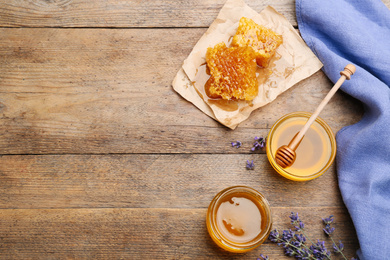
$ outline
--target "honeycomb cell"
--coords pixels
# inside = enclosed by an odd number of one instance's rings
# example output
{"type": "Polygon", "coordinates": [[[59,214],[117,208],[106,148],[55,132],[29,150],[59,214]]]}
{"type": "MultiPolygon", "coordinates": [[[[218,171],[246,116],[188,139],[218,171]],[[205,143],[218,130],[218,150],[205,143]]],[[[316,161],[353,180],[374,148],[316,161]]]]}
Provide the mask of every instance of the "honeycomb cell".
{"type": "Polygon", "coordinates": [[[256,54],[252,48],[246,46],[242,47],[232,47],[228,48],[224,43],[220,43],[212,48],[207,48],[206,59],[207,65],[211,76],[205,86],[205,90],[208,96],[212,98],[221,98],[227,100],[235,99],[242,100],[252,100],[257,96],[258,90],[258,84],[256,76],[256,71],[257,67],[256,62],[256,54]]]}
{"type": "Polygon", "coordinates": [[[256,24],[253,20],[245,17],[242,17],[239,22],[239,26],[236,33],[233,38],[232,42],[232,46],[239,47],[249,46],[253,48],[256,53],[256,61],[259,66],[264,67],[268,67],[269,61],[275,53],[277,48],[284,42],[282,36],[277,34],[271,30],[261,25],[256,24]]]}

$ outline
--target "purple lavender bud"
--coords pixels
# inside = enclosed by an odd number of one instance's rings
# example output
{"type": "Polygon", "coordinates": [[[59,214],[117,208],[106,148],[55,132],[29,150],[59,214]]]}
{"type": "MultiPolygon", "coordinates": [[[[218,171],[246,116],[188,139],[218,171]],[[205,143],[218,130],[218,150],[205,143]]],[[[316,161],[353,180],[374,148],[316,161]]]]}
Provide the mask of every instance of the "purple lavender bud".
{"type": "Polygon", "coordinates": [[[301,234],[296,234],[295,237],[298,242],[301,243],[301,244],[306,242],[306,237],[301,234]]]}
{"type": "Polygon", "coordinates": [[[285,254],[288,256],[294,256],[295,254],[294,250],[289,247],[285,248],[285,254]]]}
{"type": "Polygon", "coordinates": [[[335,228],[331,227],[330,225],[326,225],[324,229],[322,230],[326,233],[325,234],[329,236],[334,232],[335,228]]]}
{"type": "Polygon", "coordinates": [[[293,238],[295,233],[290,229],[291,230],[284,230],[282,235],[282,239],[285,241],[291,241],[293,238]]]}
{"type": "Polygon", "coordinates": [[[337,253],[341,253],[343,251],[344,247],[343,243],[340,241],[339,242],[339,246],[337,246],[334,242],[333,246],[334,252],[337,253]]]}
{"type": "Polygon", "coordinates": [[[270,232],[270,234],[268,238],[269,240],[275,243],[278,242],[279,238],[279,234],[277,230],[275,228],[275,230],[270,232]]]}
{"type": "Polygon", "coordinates": [[[344,250],[344,246],[342,242],[339,240],[339,250],[342,251],[344,250]]]}
{"type": "Polygon", "coordinates": [[[325,225],[331,225],[329,224],[333,223],[334,219],[333,220],[333,215],[330,215],[329,218],[322,219],[325,225]]]}
{"type": "Polygon", "coordinates": [[[292,240],[291,245],[295,247],[300,247],[301,245],[301,243],[297,241],[293,241],[292,240]]]}
{"type": "Polygon", "coordinates": [[[299,223],[299,226],[295,226],[296,230],[296,231],[300,231],[304,229],[304,224],[301,220],[299,223]]]}
{"type": "Polygon", "coordinates": [[[330,253],[328,252],[327,251],[327,250],[325,246],[325,241],[319,241],[318,239],[317,245],[316,243],[318,250],[319,248],[319,254],[323,256],[323,258],[330,253]]]}
{"type": "Polygon", "coordinates": [[[254,170],[255,165],[254,164],[253,159],[250,163],[249,160],[247,160],[246,165],[246,169],[249,170],[254,170]]]}
{"type": "Polygon", "coordinates": [[[269,257],[267,256],[262,255],[264,254],[260,254],[260,257],[262,258],[257,258],[257,260],[269,260],[269,257]]]}
{"type": "Polygon", "coordinates": [[[242,142],[238,141],[234,142],[231,142],[232,147],[240,148],[242,144],[242,142]]]}
{"type": "Polygon", "coordinates": [[[319,252],[320,251],[316,249],[316,246],[315,248],[312,244],[312,246],[310,246],[310,249],[313,253],[313,255],[317,255],[319,252]]]}
{"type": "Polygon", "coordinates": [[[294,212],[291,212],[290,216],[289,216],[291,220],[292,225],[293,224],[297,221],[299,221],[298,213],[294,214],[294,212]]]}
{"type": "Polygon", "coordinates": [[[309,260],[310,258],[310,253],[308,249],[304,248],[303,248],[297,252],[299,254],[295,257],[301,260],[309,260]]]}
{"type": "Polygon", "coordinates": [[[290,244],[287,240],[287,242],[278,243],[279,246],[281,246],[286,249],[287,248],[291,245],[290,244]]]}
{"type": "Polygon", "coordinates": [[[251,151],[259,150],[265,147],[265,139],[262,137],[257,137],[257,135],[254,139],[255,141],[253,145],[253,149],[252,147],[251,151]]]}

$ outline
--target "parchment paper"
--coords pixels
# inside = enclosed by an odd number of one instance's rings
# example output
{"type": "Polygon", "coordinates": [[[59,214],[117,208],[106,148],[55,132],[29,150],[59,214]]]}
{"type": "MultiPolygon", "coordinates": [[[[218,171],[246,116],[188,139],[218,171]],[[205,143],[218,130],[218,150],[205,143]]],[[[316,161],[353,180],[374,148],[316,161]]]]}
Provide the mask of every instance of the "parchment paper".
{"type": "Polygon", "coordinates": [[[209,116],[213,118],[229,128],[234,129],[238,124],[247,119],[252,111],[273,101],[278,95],[291,87],[298,82],[310,76],[321,68],[322,64],[319,60],[308,47],[293,27],[285,17],[269,6],[259,13],[247,6],[243,0],[227,0],[216,19],[197,43],[190,54],[184,62],[182,67],[177,74],[172,84],[174,90],[209,116]],[[238,27],[238,23],[241,17],[246,17],[251,19],[255,22],[268,28],[283,36],[283,44],[278,47],[277,51],[268,68],[258,69],[259,74],[264,76],[259,77],[259,91],[257,96],[253,101],[249,102],[241,100],[228,101],[228,106],[210,99],[204,94],[204,84],[210,76],[206,74],[205,65],[206,61],[205,56],[208,47],[212,47],[221,42],[225,42],[227,46],[230,46],[230,42],[238,27]]]}

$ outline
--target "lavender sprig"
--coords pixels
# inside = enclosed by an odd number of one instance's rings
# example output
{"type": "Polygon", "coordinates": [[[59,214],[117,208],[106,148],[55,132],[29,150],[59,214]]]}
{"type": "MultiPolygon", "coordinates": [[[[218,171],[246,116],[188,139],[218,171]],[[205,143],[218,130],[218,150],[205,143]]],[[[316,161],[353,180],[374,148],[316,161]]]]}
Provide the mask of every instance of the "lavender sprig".
{"type": "Polygon", "coordinates": [[[289,256],[295,256],[295,258],[303,260],[315,259],[305,244],[306,240],[306,238],[302,235],[295,234],[295,232],[290,229],[291,230],[284,230],[282,234],[281,234],[276,230],[270,232],[269,240],[278,244],[278,245],[283,247],[285,251],[285,254],[289,256]]]}
{"type": "MultiPolygon", "coordinates": [[[[308,237],[307,236],[304,231],[304,224],[300,219],[298,215],[298,213],[291,212],[290,216],[288,217],[291,219],[291,223],[295,228],[297,232],[302,232],[304,236],[308,237]]],[[[314,242],[310,240],[309,236],[308,238],[312,245],[314,242]]]]}
{"type": "MultiPolygon", "coordinates": [[[[290,230],[285,230],[281,233],[276,230],[271,231],[269,236],[269,240],[275,243],[284,248],[284,253],[289,256],[292,256],[300,260],[306,260],[317,259],[315,260],[331,259],[331,254],[332,252],[327,249],[324,241],[317,240],[316,244],[313,242],[305,235],[304,230],[305,226],[301,219],[299,218],[298,213],[291,212],[289,218],[291,219],[291,223],[294,227],[296,231],[290,230]],[[308,239],[311,244],[310,246],[306,245],[308,239]]],[[[341,254],[345,260],[347,260],[342,251],[344,250],[344,246],[340,240],[338,245],[336,244],[331,236],[336,229],[330,225],[334,222],[333,214],[328,218],[323,219],[325,226],[324,230],[325,234],[329,236],[332,240],[333,244],[333,252],[341,254]]],[[[358,260],[353,258],[350,260],[358,260]]]]}
{"type": "Polygon", "coordinates": [[[336,244],[332,236],[332,234],[335,230],[335,228],[330,225],[333,224],[334,220],[333,215],[330,215],[328,218],[322,219],[324,224],[325,224],[325,228],[323,228],[323,232],[324,231],[326,235],[330,237],[333,243],[333,248],[335,253],[340,253],[345,260],[347,260],[347,259],[343,253],[344,246],[340,240],[339,241],[339,245],[336,244]]]}

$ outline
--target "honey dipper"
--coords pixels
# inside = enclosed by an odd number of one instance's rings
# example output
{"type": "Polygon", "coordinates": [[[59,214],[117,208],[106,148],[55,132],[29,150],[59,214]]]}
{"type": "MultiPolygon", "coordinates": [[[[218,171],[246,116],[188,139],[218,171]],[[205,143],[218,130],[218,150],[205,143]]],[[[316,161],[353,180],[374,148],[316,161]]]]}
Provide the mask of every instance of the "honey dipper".
{"type": "Polygon", "coordinates": [[[276,150],[275,160],[281,167],[285,168],[291,166],[294,162],[296,158],[296,154],[295,152],[307,131],[318,116],[322,110],[329,101],[345,80],[345,79],[349,80],[356,70],[355,66],[349,63],[340,74],[341,76],[326,96],[322,101],[315,111],[308,120],[303,127],[293,138],[288,145],[284,145],[278,148],[277,152],[276,150]]]}

